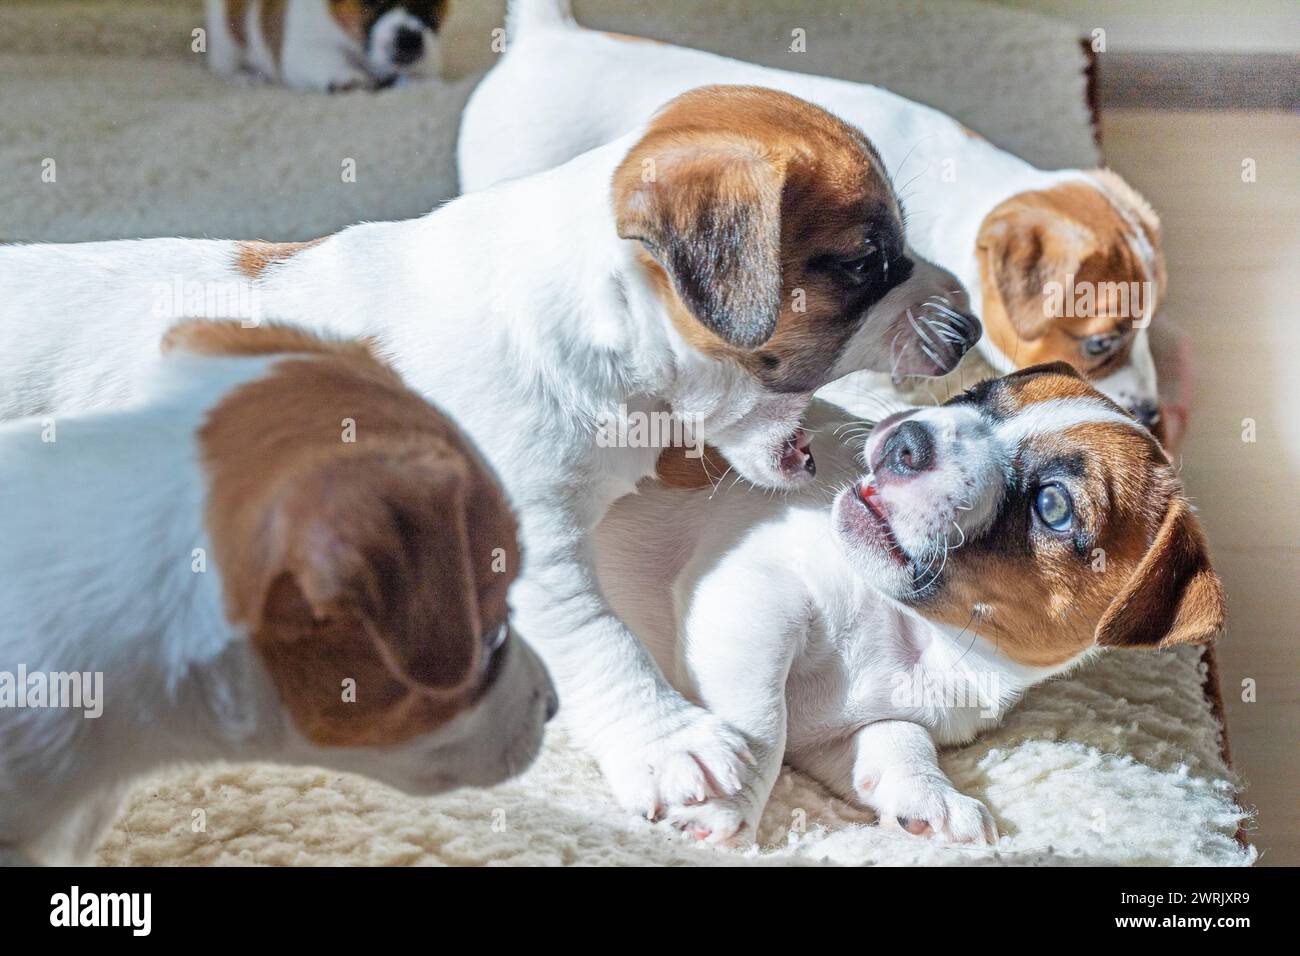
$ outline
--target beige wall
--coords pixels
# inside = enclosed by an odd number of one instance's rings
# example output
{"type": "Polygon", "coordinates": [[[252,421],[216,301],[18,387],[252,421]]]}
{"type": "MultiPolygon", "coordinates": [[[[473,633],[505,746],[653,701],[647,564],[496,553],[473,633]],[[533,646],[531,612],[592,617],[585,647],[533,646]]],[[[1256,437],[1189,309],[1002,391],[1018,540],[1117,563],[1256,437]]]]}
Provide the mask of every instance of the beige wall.
{"type": "Polygon", "coordinates": [[[1108,49],[1241,52],[1300,50],[1300,2],[1293,0],[1079,0],[989,0],[1004,6],[1037,11],[1076,23],[1087,33],[1097,26],[1106,30],[1108,49]]]}

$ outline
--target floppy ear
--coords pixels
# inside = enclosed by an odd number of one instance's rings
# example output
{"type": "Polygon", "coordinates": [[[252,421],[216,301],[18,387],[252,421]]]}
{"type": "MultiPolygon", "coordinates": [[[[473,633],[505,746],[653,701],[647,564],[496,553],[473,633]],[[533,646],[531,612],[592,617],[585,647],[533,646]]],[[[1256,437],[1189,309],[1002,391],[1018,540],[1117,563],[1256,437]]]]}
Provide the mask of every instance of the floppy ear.
{"type": "Polygon", "coordinates": [[[285,602],[284,586],[269,593],[267,607],[283,623],[293,622],[293,614],[310,613],[311,621],[297,621],[301,625],[350,618],[356,623],[358,646],[364,642],[394,676],[416,689],[449,690],[460,686],[474,671],[481,643],[476,581],[470,554],[463,469],[433,463],[417,466],[422,476],[420,497],[403,502],[383,494],[383,485],[367,488],[377,499],[348,507],[326,506],[295,528],[295,559],[288,576],[301,599],[285,602]]]}
{"type": "Polygon", "coordinates": [[[1095,239],[1087,228],[1067,218],[1055,215],[1022,197],[1013,197],[994,209],[984,220],[977,236],[977,254],[983,275],[986,299],[991,288],[1000,298],[1010,322],[1022,340],[1032,341],[1045,335],[1056,318],[1047,283],[1061,281],[1061,277],[1076,272],[1095,244],[1095,239]]]}
{"type": "Polygon", "coordinates": [[[1107,610],[1097,629],[1097,643],[1104,646],[1163,647],[1179,644],[1199,644],[1212,641],[1223,628],[1226,611],[1225,597],[1220,579],[1210,566],[1205,538],[1189,507],[1183,499],[1177,498],[1172,503],[1151,546],[1124,589],[1107,610]]]}
{"type": "Polygon", "coordinates": [[[785,177],[784,165],[743,142],[719,141],[715,132],[692,132],[665,140],[652,134],[631,151],[615,174],[613,195],[618,235],[622,238],[640,240],[668,275],[677,294],[700,323],[729,344],[744,348],[756,348],[774,335],[780,310],[782,283],[780,254],[781,203],[785,177]]]}
{"type": "Polygon", "coordinates": [[[406,600],[407,616],[391,623],[391,628],[380,641],[381,658],[394,670],[424,687],[450,691],[473,681],[484,646],[476,580],[467,516],[467,479],[462,468],[442,467],[432,476],[419,507],[430,530],[429,541],[406,543],[428,549],[424,562],[416,563],[416,579],[405,581],[410,592],[426,591],[424,600],[406,600]]]}
{"type": "Polygon", "coordinates": [[[429,717],[443,704],[454,712],[456,698],[475,684],[483,651],[476,585],[466,519],[464,474],[449,465],[420,477],[421,496],[404,501],[372,484],[370,501],[353,494],[346,477],[334,473],[330,484],[337,497],[309,513],[291,501],[275,521],[292,537],[281,568],[269,582],[254,641],[291,716],[309,739],[325,745],[391,744],[427,730],[429,717]],[[354,693],[350,699],[343,692],[351,680],[354,693]]]}

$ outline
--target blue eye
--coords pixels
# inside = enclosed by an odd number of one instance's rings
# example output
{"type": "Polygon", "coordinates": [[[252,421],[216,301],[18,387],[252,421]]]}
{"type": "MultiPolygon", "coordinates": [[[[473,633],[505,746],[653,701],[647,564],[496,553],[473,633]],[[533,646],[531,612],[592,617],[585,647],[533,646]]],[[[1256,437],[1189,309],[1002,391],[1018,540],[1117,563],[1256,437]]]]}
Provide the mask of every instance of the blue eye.
{"type": "Polygon", "coordinates": [[[1036,513],[1045,525],[1056,531],[1066,531],[1071,525],[1074,514],[1072,501],[1067,491],[1059,484],[1046,484],[1039,489],[1034,504],[1036,513]]]}

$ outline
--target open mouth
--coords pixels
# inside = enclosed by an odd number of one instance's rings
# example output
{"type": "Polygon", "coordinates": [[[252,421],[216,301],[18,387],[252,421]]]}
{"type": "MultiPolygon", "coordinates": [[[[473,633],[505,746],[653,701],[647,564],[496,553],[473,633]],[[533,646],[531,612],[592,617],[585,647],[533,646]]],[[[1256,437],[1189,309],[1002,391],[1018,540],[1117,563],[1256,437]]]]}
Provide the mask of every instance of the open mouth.
{"type": "Polygon", "coordinates": [[[861,514],[866,520],[859,522],[859,529],[867,539],[885,553],[900,566],[910,565],[910,560],[903,548],[899,545],[887,517],[879,490],[872,481],[868,480],[857,484],[853,490],[855,499],[861,506],[861,514]]]}
{"type": "Polygon", "coordinates": [[[803,471],[812,477],[816,472],[816,465],[811,450],[809,437],[802,428],[797,428],[783,441],[779,465],[782,475],[788,479],[796,479],[803,471]]]}

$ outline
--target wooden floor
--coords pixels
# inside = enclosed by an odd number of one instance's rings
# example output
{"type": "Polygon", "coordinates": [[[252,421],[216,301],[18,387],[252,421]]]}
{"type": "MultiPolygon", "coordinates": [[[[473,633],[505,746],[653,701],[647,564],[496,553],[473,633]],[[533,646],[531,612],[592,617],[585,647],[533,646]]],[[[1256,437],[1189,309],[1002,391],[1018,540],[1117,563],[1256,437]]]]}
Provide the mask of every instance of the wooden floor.
{"type": "Polygon", "coordinates": [[[1300,117],[1277,113],[1212,113],[1116,109],[1103,115],[1103,140],[1107,161],[1151,201],[1162,217],[1169,276],[1167,315],[1189,332],[1197,361],[1197,395],[1184,452],[1183,474],[1203,518],[1230,601],[1228,631],[1218,650],[1234,763],[1246,786],[1241,802],[1259,811],[1250,839],[1261,851],[1261,865],[1300,864],[1300,666],[1300,358],[1300,170],[1295,152],[1300,141],[1300,117]],[[1255,160],[1256,182],[1242,182],[1242,163],[1255,160]],[[1255,421],[1256,442],[1242,441],[1244,419],[1255,421]],[[1243,699],[1246,681],[1254,681],[1254,702],[1243,699]]]}

